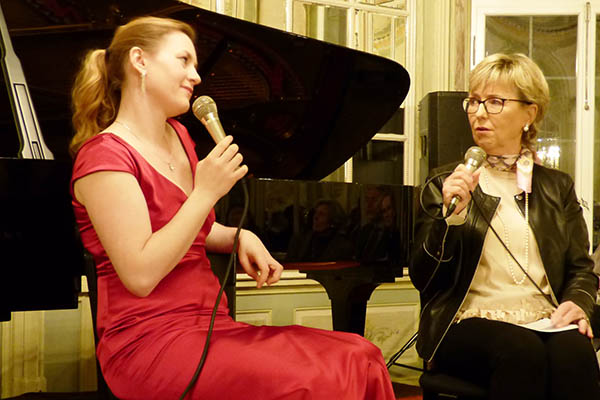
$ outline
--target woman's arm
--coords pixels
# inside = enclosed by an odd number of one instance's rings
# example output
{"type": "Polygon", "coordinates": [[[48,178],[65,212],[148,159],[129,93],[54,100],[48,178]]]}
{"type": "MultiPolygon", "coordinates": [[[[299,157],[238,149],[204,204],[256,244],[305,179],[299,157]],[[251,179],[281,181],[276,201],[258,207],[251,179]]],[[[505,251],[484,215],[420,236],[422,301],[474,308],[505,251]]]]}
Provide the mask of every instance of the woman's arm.
{"type": "Polygon", "coordinates": [[[463,213],[471,197],[469,192],[473,190],[478,183],[479,171],[472,175],[466,172],[464,165],[460,164],[444,179],[440,177],[436,178],[429,184],[424,187],[422,195],[423,202],[420,206],[417,216],[415,230],[416,234],[409,267],[411,280],[417,289],[422,292],[444,284],[440,278],[442,271],[453,268],[454,244],[456,233],[462,227],[449,225],[446,220],[435,220],[425,213],[423,207],[430,215],[436,215],[441,217],[453,196],[459,196],[461,200],[458,204],[452,218],[464,221],[464,216],[454,216],[463,213]]]}
{"type": "Polygon", "coordinates": [[[565,258],[565,278],[560,300],[561,304],[552,317],[560,325],[565,325],[572,322],[579,323],[582,332],[581,324],[586,315],[589,317],[596,299],[596,295],[598,288],[598,278],[593,271],[593,262],[589,254],[589,244],[587,227],[583,218],[582,210],[576,195],[573,182],[569,179],[569,186],[560,191],[566,195],[563,199],[564,215],[564,223],[568,225],[566,230],[568,243],[565,258]]]}
{"type": "Polygon", "coordinates": [[[86,208],[96,232],[114,267],[122,282],[129,291],[138,296],[147,296],[162,279],[173,269],[189,249],[213,206],[247,171],[247,166],[240,166],[242,158],[236,145],[230,145],[232,140],[229,136],[217,145],[208,156],[197,164],[194,188],[188,198],[170,221],[156,232],[152,232],[150,219],[146,201],[135,177],[127,173],[107,171],[93,173],[77,180],[74,185],[75,198],[86,208]]]}
{"type": "MultiPolygon", "coordinates": [[[[256,281],[259,288],[264,284],[271,285],[279,280],[283,269],[282,265],[274,259],[257,236],[252,232],[242,228],[239,238],[239,246],[238,251],[239,261],[245,272],[256,281]]],[[[223,253],[227,253],[232,251],[236,228],[224,226],[215,222],[206,240],[206,247],[207,251],[223,253]]]]}

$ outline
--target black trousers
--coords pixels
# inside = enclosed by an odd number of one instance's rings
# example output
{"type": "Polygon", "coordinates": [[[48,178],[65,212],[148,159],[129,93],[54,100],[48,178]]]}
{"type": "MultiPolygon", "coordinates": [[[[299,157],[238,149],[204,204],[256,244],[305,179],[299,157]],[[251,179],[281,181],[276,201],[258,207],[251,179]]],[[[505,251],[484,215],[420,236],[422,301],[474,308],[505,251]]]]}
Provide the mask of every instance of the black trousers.
{"type": "Polygon", "coordinates": [[[593,400],[600,399],[600,375],[597,359],[590,339],[575,330],[553,333],[541,333],[507,323],[479,318],[470,318],[450,327],[435,355],[435,369],[490,387],[490,400],[517,400],[554,399],[567,400],[593,400]]]}

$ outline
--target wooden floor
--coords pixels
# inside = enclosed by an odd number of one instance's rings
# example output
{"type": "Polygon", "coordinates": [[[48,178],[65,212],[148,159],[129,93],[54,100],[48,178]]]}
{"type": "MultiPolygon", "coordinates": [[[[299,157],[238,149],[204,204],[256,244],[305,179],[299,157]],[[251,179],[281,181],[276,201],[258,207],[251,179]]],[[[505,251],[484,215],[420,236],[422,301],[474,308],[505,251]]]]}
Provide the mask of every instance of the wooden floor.
{"type": "MultiPolygon", "coordinates": [[[[395,366],[389,369],[396,398],[400,400],[422,400],[422,392],[418,382],[421,372],[410,369],[395,366]]],[[[419,362],[414,366],[420,366],[419,362]]]]}
{"type": "Polygon", "coordinates": [[[394,382],[393,381],[394,392],[398,400],[422,400],[422,392],[420,387],[394,382]]]}

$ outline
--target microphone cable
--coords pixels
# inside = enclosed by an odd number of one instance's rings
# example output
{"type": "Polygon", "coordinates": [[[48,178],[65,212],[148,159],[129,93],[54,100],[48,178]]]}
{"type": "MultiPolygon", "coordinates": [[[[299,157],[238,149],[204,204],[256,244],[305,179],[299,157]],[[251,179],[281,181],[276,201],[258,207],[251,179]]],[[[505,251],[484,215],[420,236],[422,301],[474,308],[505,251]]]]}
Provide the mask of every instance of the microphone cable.
{"type": "MultiPolygon", "coordinates": [[[[420,206],[424,213],[433,219],[439,221],[445,220],[451,215],[443,216],[443,203],[441,210],[441,216],[436,216],[432,214],[425,208],[423,198],[424,188],[430,185],[434,179],[443,176],[448,176],[453,172],[445,171],[436,174],[429,178],[423,185],[423,190],[420,191],[419,198],[420,206]]],[[[439,257],[437,259],[431,255],[434,259],[436,259],[437,263],[429,279],[422,289],[422,292],[425,292],[428,288],[441,264],[444,255],[446,238],[449,230],[449,226],[450,225],[446,224],[446,228],[442,239],[442,243],[439,257]]],[[[421,307],[421,314],[428,305],[429,302],[421,307]]],[[[427,251],[424,246],[425,251],[427,251]]]]}
{"type": "Polygon", "coordinates": [[[244,206],[241,218],[235,232],[233,246],[229,259],[225,274],[213,308],[208,330],[204,345],[203,351],[195,372],[179,399],[179,400],[183,400],[195,384],[202,370],[205,363],[209,348],[209,344],[212,334],[217,311],[226,284],[232,269],[232,266],[236,264],[237,256],[237,252],[239,244],[239,236],[247,215],[249,204],[249,199],[246,179],[242,178],[240,181],[242,186],[244,199],[244,206]]]}
{"type": "MultiPolygon", "coordinates": [[[[426,190],[421,190],[419,197],[419,200],[421,208],[426,215],[435,220],[442,221],[440,220],[445,220],[451,215],[443,216],[443,208],[440,216],[436,216],[430,213],[424,206],[423,198],[423,194],[426,190]]],[[[423,189],[431,184],[433,180],[441,176],[448,176],[452,174],[452,171],[444,171],[431,176],[423,185],[423,189]]]]}
{"type": "MultiPolygon", "coordinates": [[[[558,307],[550,296],[544,292],[528,273],[507,246],[492,225],[490,220],[486,217],[477,201],[473,195],[473,194],[470,190],[471,198],[487,225],[491,230],[507,252],[528,279],[549,303],[554,307],[558,307]]],[[[442,241],[442,245],[441,254],[437,261],[438,262],[429,280],[423,290],[427,288],[432,280],[443,259],[445,242],[449,227],[448,225],[442,241]]],[[[419,197],[420,205],[423,212],[431,218],[439,221],[447,219],[450,215],[444,216],[442,210],[442,216],[437,216],[432,214],[424,207],[423,200],[423,196],[424,190],[422,190],[419,197]]],[[[453,172],[444,171],[434,175],[424,183],[423,187],[430,185],[433,180],[444,175],[448,176],[453,172]]]]}

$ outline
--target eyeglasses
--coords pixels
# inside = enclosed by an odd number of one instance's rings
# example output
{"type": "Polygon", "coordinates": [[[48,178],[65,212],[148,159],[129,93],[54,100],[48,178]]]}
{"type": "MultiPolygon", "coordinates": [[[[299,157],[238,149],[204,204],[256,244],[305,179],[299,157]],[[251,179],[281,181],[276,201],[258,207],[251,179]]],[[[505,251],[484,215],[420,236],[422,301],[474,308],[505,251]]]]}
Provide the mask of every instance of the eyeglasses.
{"type": "Polygon", "coordinates": [[[480,100],[472,97],[468,97],[463,100],[463,107],[466,113],[471,114],[476,113],[479,109],[480,104],[483,104],[485,109],[488,114],[497,114],[502,112],[504,105],[506,101],[515,101],[524,103],[528,104],[532,104],[532,102],[524,100],[518,99],[508,99],[492,97],[488,98],[484,100],[480,100]]]}

